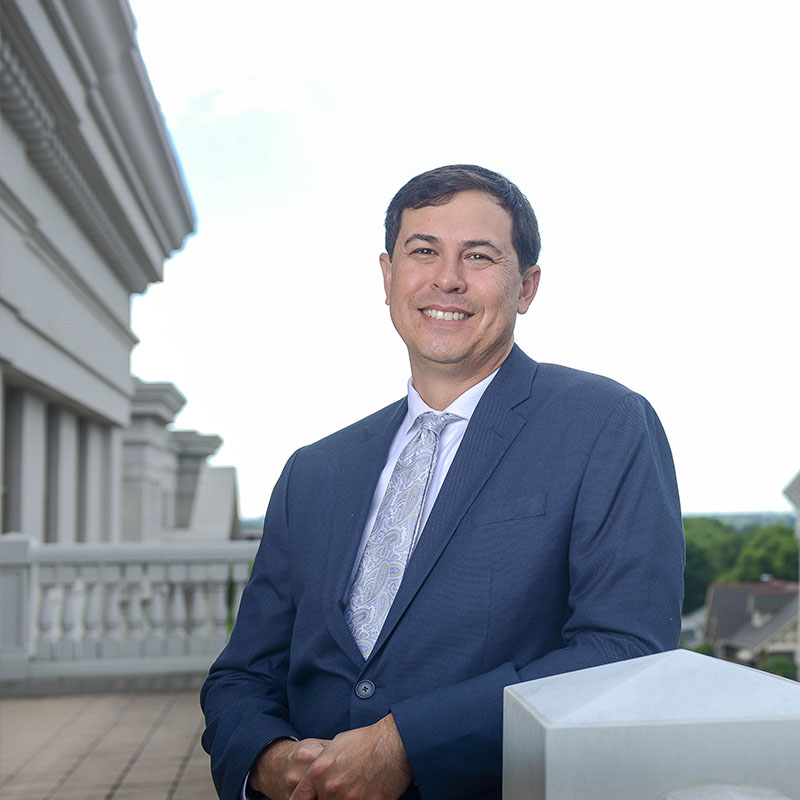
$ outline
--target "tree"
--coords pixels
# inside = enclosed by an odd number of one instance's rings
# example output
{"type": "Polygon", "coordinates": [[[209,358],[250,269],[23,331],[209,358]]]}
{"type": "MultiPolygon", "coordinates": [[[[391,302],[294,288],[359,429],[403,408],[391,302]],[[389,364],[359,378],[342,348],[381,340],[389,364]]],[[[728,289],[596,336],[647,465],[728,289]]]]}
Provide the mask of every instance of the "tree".
{"type": "Polygon", "coordinates": [[[734,529],[713,519],[702,517],[688,517],[683,519],[686,544],[685,590],[683,609],[684,614],[704,605],[707,585],[734,567],[744,540],[743,536],[734,529]]]}
{"type": "Polygon", "coordinates": [[[798,543],[792,528],[787,525],[770,525],[751,529],[745,534],[741,549],[733,567],[721,575],[721,579],[732,581],[758,581],[765,573],[776,579],[798,580],[798,543]]]}
{"type": "Polygon", "coordinates": [[[696,537],[687,533],[686,540],[686,559],[684,575],[684,590],[683,613],[690,612],[704,604],[708,584],[713,578],[713,568],[706,547],[698,541],[696,537]]]}

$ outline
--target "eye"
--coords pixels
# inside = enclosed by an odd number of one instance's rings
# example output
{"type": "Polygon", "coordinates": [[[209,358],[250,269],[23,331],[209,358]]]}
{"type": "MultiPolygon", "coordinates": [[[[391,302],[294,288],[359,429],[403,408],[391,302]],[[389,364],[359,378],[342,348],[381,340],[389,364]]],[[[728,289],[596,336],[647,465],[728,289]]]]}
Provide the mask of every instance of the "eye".
{"type": "Polygon", "coordinates": [[[483,253],[478,252],[476,253],[472,253],[466,256],[466,260],[477,262],[494,263],[492,258],[487,255],[483,253]]]}

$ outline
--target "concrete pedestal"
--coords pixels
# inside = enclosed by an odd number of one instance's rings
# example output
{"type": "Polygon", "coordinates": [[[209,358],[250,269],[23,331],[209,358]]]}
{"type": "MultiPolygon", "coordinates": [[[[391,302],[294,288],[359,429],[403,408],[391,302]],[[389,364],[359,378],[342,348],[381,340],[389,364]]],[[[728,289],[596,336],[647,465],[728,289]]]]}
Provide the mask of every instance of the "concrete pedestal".
{"type": "Polygon", "coordinates": [[[690,793],[710,784],[760,788],[800,800],[800,683],[687,651],[679,650],[545,678],[505,689],[503,800],[569,800],[573,798],[606,800],[704,796],[690,793]],[[689,794],[669,795],[682,790],[689,794]]]}

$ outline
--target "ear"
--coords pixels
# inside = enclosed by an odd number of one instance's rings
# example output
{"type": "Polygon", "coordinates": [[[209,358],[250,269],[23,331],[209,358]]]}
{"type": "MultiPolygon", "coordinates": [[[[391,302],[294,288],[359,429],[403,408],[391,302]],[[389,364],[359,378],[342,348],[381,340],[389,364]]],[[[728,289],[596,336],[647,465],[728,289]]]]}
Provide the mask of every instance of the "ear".
{"type": "Polygon", "coordinates": [[[385,301],[388,306],[390,303],[391,279],[391,259],[387,253],[382,253],[379,258],[382,272],[383,274],[383,280],[385,292],[385,301]]]}
{"type": "Polygon", "coordinates": [[[521,288],[517,310],[520,315],[526,313],[534,298],[538,288],[541,271],[539,265],[532,265],[523,272],[521,278],[521,288]]]}

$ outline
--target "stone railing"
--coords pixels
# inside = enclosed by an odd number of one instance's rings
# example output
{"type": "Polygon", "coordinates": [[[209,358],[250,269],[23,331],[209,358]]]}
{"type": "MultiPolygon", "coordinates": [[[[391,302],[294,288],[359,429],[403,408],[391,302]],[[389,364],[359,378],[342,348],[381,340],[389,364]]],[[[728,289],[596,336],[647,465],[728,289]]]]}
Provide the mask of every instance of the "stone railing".
{"type": "Polygon", "coordinates": [[[226,642],[257,547],[257,542],[190,543],[65,545],[39,544],[24,535],[6,534],[0,537],[0,678],[4,681],[35,681],[39,679],[204,673],[226,642]]]}

